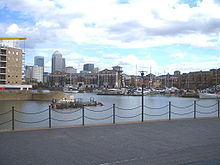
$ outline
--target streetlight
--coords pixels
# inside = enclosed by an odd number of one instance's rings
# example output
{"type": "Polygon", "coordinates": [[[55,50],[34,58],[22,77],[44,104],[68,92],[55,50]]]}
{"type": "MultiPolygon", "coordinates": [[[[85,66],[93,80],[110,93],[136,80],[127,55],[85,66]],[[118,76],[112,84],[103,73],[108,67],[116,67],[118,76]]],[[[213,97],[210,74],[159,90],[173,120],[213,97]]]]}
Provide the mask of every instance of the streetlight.
{"type": "Polygon", "coordinates": [[[144,72],[147,72],[145,71],[138,71],[141,73],[142,87],[142,123],[144,120],[144,72]]]}

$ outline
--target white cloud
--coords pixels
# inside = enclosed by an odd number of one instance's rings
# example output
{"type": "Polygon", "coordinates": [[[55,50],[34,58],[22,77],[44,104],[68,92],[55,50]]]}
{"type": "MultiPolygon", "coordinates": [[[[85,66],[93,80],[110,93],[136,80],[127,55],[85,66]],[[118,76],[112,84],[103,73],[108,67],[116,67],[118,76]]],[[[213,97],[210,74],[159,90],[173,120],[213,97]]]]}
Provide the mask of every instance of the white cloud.
{"type": "Polygon", "coordinates": [[[104,59],[118,59],[119,58],[119,54],[106,54],[102,56],[104,59]]]}
{"type": "Polygon", "coordinates": [[[184,59],[185,55],[182,53],[178,53],[174,54],[171,54],[170,56],[171,58],[180,59],[184,59]]]}
{"type": "Polygon", "coordinates": [[[15,33],[19,32],[20,29],[17,24],[12,24],[7,28],[6,33],[6,34],[10,35],[17,34],[15,33]]]}
{"type": "Polygon", "coordinates": [[[138,48],[179,43],[190,44],[194,46],[216,46],[216,42],[209,42],[210,39],[217,39],[214,35],[219,31],[220,21],[219,10],[220,12],[220,6],[215,4],[213,0],[205,0],[199,3],[199,6],[191,8],[186,4],[177,4],[178,0],[156,0],[152,1],[142,0],[132,0],[126,5],[117,4],[115,0],[95,0],[91,1],[87,0],[64,0],[60,1],[44,0],[34,0],[30,1],[26,0],[22,0],[18,2],[13,0],[9,0],[4,2],[10,9],[19,11],[27,15],[31,15],[36,24],[31,27],[23,27],[22,30],[24,34],[28,34],[32,42],[40,44],[41,43],[48,40],[52,42],[59,40],[60,42],[65,41],[88,44],[93,44],[112,45],[125,48],[138,48]],[[39,39],[41,36],[47,34],[43,39],[39,39]]]}

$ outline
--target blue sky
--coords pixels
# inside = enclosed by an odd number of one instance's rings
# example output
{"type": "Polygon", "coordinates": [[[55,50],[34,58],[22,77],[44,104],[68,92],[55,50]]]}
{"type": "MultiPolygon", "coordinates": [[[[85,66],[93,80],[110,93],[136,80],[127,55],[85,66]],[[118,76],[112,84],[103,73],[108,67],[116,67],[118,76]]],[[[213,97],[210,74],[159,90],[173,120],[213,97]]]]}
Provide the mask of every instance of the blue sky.
{"type": "Polygon", "coordinates": [[[155,74],[173,73],[173,71],[178,70],[182,72],[186,72],[202,70],[208,70],[214,68],[220,68],[220,2],[217,0],[145,0],[46,0],[0,0],[0,31],[1,37],[27,37],[26,43],[26,65],[33,65],[34,56],[45,56],[45,70],[50,72],[51,56],[54,51],[59,50],[66,59],[67,66],[73,66],[79,71],[85,63],[94,63],[96,67],[103,69],[118,65],[122,66],[125,73],[130,74],[135,74],[139,70],[145,70],[149,73],[150,71],[155,74]]]}

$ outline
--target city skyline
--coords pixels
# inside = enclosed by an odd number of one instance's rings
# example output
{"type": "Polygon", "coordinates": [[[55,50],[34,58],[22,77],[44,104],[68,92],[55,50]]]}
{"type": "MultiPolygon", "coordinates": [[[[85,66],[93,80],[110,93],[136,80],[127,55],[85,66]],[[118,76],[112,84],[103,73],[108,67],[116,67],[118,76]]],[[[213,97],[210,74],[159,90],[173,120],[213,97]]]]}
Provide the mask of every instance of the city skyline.
{"type": "Polygon", "coordinates": [[[45,71],[51,71],[51,56],[55,50],[59,50],[63,55],[66,60],[66,66],[72,66],[78,70],[82,70],[84,64],[88,63],[92,63],[101,70],[113,66],[118,65],[122,66],[125,74],[136,74],[136,71],[145,70],[157,75],[159,74],[172,73],[176,70],[180,70],[181,73],[193,71],[206,70],[219,68],[220,60],[219,36],[220,26],[219,22],[220,18],[219,14],[220,8],[219,1],[213,0],[169,0],[165,1],[159,0],[152,1],[136,0],[108,0],[104,2],[100,0],[86,1],[57,1],[47,0],[43,1],[39,0],[29,1],[23,0],[18,2],[9,0],[0,4],[0,31],[3,36],[20,36],[28,37],[26,43],[26,65],[32,65],[34,56],[44,56],[45,62],[45,71]]]}

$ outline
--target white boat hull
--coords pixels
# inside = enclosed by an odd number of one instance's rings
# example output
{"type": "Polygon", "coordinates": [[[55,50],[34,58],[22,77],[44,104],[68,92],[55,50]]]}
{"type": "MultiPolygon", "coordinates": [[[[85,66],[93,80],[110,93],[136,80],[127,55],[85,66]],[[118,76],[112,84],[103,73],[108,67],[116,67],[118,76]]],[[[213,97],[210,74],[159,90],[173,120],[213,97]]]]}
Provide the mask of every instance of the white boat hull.
{"type": "Polygon", "coordinates": [[[215,99],[220,98],[220,94],[212,93],[199,93],[199,98],[213,99],[215,99]]]}

